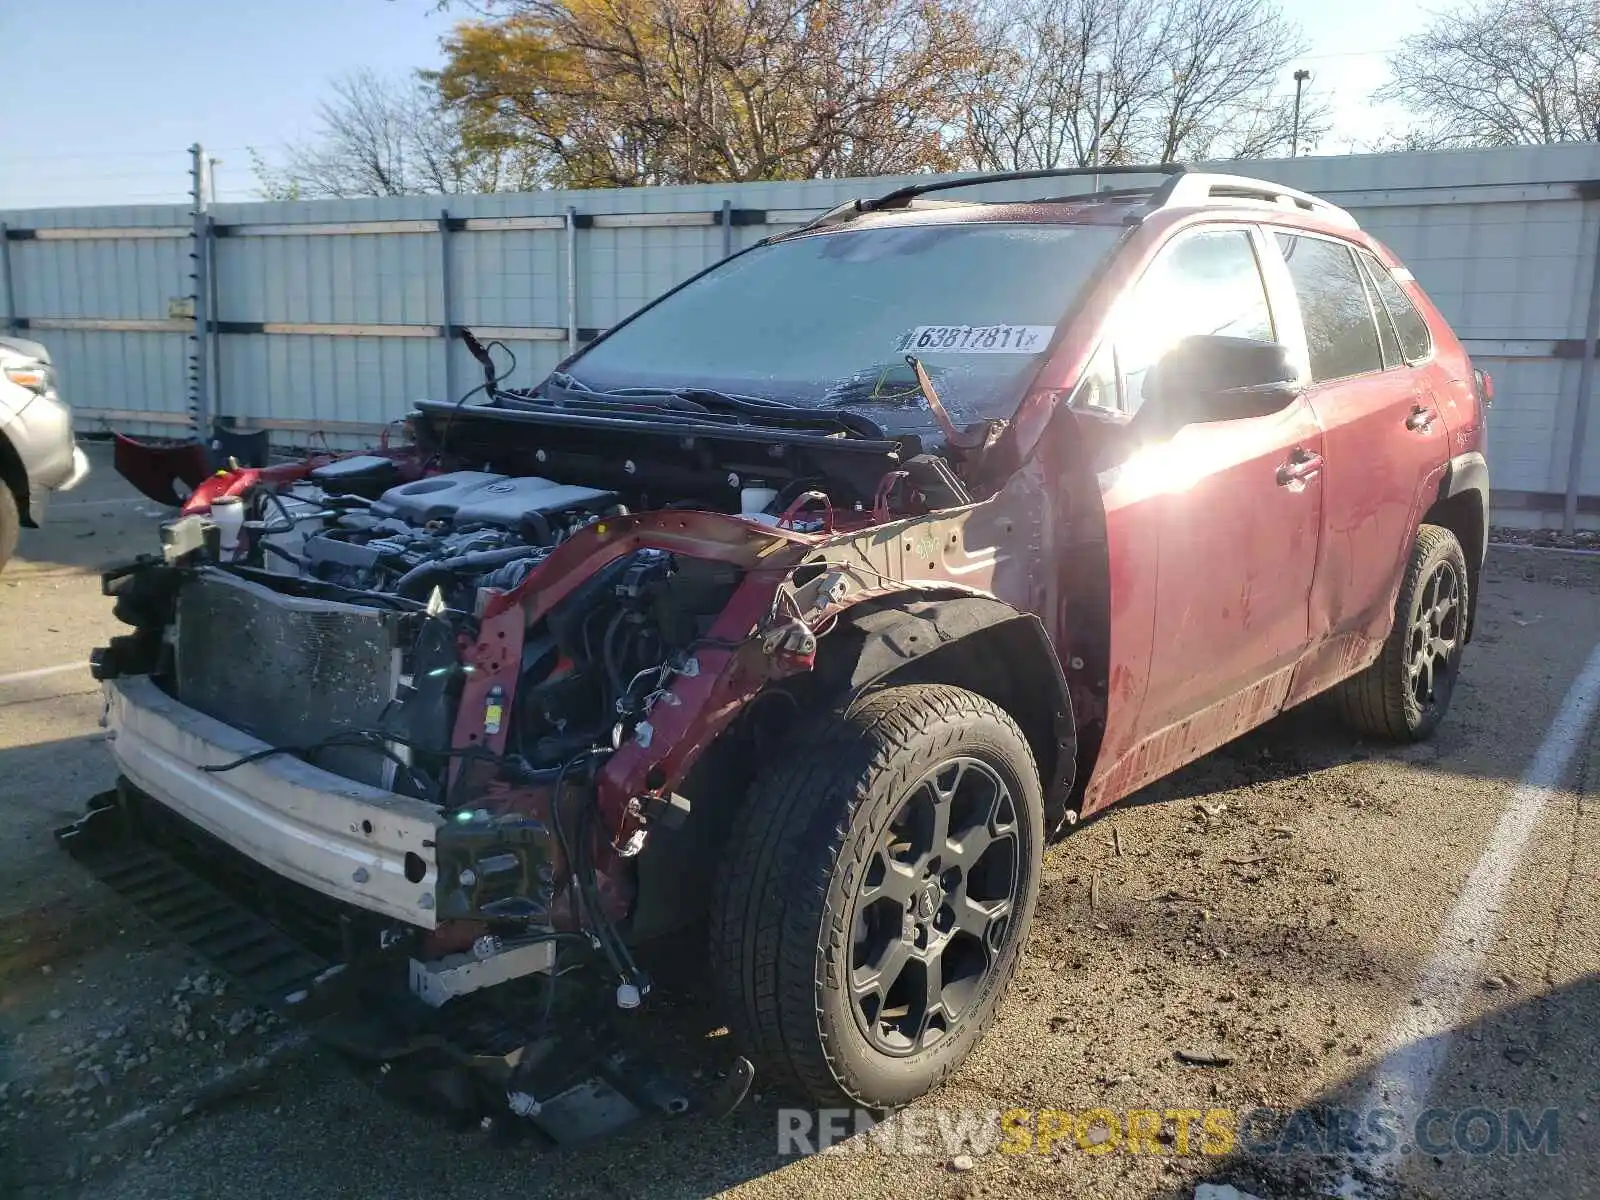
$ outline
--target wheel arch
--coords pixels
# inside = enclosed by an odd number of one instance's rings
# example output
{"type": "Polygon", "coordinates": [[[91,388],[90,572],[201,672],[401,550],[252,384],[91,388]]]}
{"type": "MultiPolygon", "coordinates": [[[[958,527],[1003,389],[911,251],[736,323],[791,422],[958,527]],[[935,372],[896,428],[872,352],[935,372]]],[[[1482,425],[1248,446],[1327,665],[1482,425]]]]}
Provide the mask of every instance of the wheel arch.
{"type": "Polygon", "coordinates": [[[958,686],[995,702],[1015,720],[1029,743],[1040,772],[1047,834],[1053,834],[1067,818],[1077,772],[1077,741],[1074,708],[1062,665],[1041,620],[994,598],[964,594],[933,595],[903,592],[863,604],[840,617],[843,626],[822,642],[817,679],[845,704],[884,687],[918,683],[942,683],[958,686]]]}
{"type": "Polygon", "coordinates": [[[964,592],[914,589],[865,600],[843,612],[819,643],[814,669],[765,687],[697,759],[681,789],[691,800],[692,815],[681,829],[656,831],[639,860],[639,889],[634,908],[636,935],[645,940],[681,927],[702,909],[711,874],[718,869],[728,832],[763,761],[800,728],[806,715],[852,705],[882,688],[914,683],[942,683],[961,687],[996,703],[1014,719],[1028,742],[1040,772],[1047,838],[1073,819],[1078,760],[1074,708],[1057,654],[1040,619],[993,598],[964,592]]]}
{"type": "Polygon", "coordinates": [[[1465,640],[1471,641],[1479,599],[1479,586],[1488,543],[1489,479],[1486,459],[1481,452],[1471,452],[1452,458],[1440,482],[1438,494],[1421,519],[1422,524],[1438,525],[1450,530],[1462,547],[1468,570],[1468,608],[1465,640]]]}
{"type": "Polygon", "coordinates": [[[31,528],[37,527],[30,506],[31,495],[26,472],[18,452],[4,432],[0,430],[0,484],[8,488],[14,496],[22,525],[31,528]]]}

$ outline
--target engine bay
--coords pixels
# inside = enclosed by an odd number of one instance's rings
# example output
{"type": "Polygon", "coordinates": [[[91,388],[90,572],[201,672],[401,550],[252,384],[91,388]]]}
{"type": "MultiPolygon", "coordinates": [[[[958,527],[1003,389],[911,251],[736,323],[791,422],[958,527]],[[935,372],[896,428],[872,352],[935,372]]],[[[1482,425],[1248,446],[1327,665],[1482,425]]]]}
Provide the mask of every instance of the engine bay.
{"type": "MultiPolygon", "coordinates": [[[[819,638],[834,626],[828,610],[847,589],[841,574],[801,561],[831,542],[899,518],[971,502],[962,474],[984,451],[926,452],[915,436],[891,437],[855,418],[723,406],[716,396],[572,403],[501,391],[482,407],[420,402],[406,422],[407,445],[196,477],[184,514],[162,528],[162,553],[106,577],[120,619],[136,629],[97,654],[96,678],[142,675],[185,707],[253,736],[263,748],[200,771],[225,773],[262,756],[291,755],[334,775],[437,806],[442,824],[433,846],[439,881],[429,912],[440,921],[487,924],[495,936],[587,929],[600,947],[621,945],[609,923],[630,918],[646,867],[683,851],[643,852],[667,830],[702,837],[679,785],[707,743],[765,686],[812,670],[819,638]]],[[[656,904],[665,916],[695,905],[656,904]]],[[[883,579],[887,560],[862,577],[883,579]]],[[[620,950],[617,974],[633,977],[620,950]]]]}
{"type": "Polygon", "coordinates": [[[376,486],[396,474],[389,460],[374,458],[368,462],[344,459],[312,471],[309,479],[281,492],[262,493],[251,529],[258,534],[263,567],[273,573],[305,576],[358,591],[385,593],[405,599],[427,600],[436,590],[444,607],[471,611],[470,596],[480,587],[513,588],[555,547],[578,530],[606,516],[622,516],[628,511],[613,492],[561,484],[537,477],[516,477],[485,471],[461,471],[432,475],[376,491],[376,486]]]}
{"type": "MultiPolygon", "coordinates": [[[[612,491],[481,470],[449,471],[400,482],[394,461],[375,455],[336,460],[283,489],[257,488],[243,503],[237,538],[219,541],[219,567],[238,581],[217,603],[215,582],[190,581],[179,591],[175,607],[176,647],[196,647],[172,672],[177,697],[275,744],[284,744],[347,776],[442,804],[450,794],[451,766],[464,755],[457,743],[463,687],[474,669],[461,661],[461,647],[475,638],[484,590],[511,592],[575,533],[630,511],[612,491]],[[230,694],[224,678],[208,670],[205,649],[241,633],[255,646],[264,678],[247,696],[230,694]],[[383,611],[386,620],[340,625],[338,645],[328,644],[281,596],[328,603],[327,624],[341,608],[383,611]],[[323,692],[354,694],[358,663],[363,703],[337,703],[323,692]],[[374,644],[355,653],[355,629],[374,644]],[[342,674],[326,670],[333,659],[343,663],[342,674]]],[[[494,766],[500,778],[538,782],[595,747],[615,747],[658,698],[725,605],[742,574],[730,565],[644,547],[622,555],[591,575],[525,634],[516,671],[471,715],[478,734],[505,745],[494,766]]],[[[749,503],[770,502],[773,492],[750,493],[749,503]]]]}
{"type": "MultiPolygon", "coordinates": [[[[405,421],[406,446],[197,476],[182,516],[163,529],[163,562],[118,582],[119,615],[140,632],[110,646],[104,676],[148,674],[179,701],[337,775],[469,813],[495,788],[559,793],[562,781],[605,791],[608,825],[621,829],[623,807],[634,804],[662,750],[649,751],[652,709],[672,704],[708,654],[723,664],[758,637],[757,676],[809,670],[817,635],[799,610],[794,587],[820,587],[820,565],[802,583],[764,572],[808,554],[809,535],[832,537],[971,502],[965,478],[989,452],[981,445],[925,449],[917,435],[890,435],[855,414],[809,413],[711,393],[562,397],[495,388],[484,406],[419,402],[405,421]],[[233,646],[254,650],[254,682],[242,688],[233,646]],[[754,567],[762,571],[735,615],[729,604],[754,567]],[[598,784],[606,771],[630,782],[598,784]]],[[[127,452],[149,495],[169,465],[127,452]]]]}

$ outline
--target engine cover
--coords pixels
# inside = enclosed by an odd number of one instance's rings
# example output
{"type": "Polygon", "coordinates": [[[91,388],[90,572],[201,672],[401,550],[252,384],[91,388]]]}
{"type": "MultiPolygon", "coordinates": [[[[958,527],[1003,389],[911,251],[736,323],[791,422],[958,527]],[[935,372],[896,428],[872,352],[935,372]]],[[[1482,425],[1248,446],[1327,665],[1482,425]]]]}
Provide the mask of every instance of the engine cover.
{"type": "Polygon", "coordinates": [[[539,477],[509,476],[483,472],[464,471],[437,475],[389,489],[372,508],[375,513],[395,516],[415,524],[438,520],[455,524],[482,523],[516,531],[530,513],[544,516],[573,511],[592,511],[617,501],[613,493],[575,485],[564,485],[539,477]]]}

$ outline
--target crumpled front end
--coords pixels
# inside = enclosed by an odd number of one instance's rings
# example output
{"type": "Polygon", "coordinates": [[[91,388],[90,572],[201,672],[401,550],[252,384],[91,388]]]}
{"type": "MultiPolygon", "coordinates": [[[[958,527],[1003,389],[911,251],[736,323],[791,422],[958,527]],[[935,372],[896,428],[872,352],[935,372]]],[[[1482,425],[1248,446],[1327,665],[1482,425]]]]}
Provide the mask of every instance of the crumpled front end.
{"type": "MultiPolygon", "coordinates": [[[[431,446],[232,470],[205,477],[161,535],[162,552],[106,574],[103,585],[127,631],[94,654],[120,784],[59,837],[115,887],[157,863],[180,880],[131,887],[131,897],[204,896],[280,933],[292,929],[297,948],[263,986],[269,1000],[305,1016],[398,1014],[363,1052],[384,1059],[448,1047],[458,1062],[488,1063],[502,1100],[517,1095],[545,1038],[579,1047],[607,1011],[638,1009],[652,991],[645,944],[695,920],[718,819],[737,795],[765,714],[789,722],[816,668],[819,642],[854,604],[923,583],[965,593],[992,572],[991,555],[962,549],[963,513],[890,520],[894,495],[925,508],[943,476],[901,468],[897,443],[741,433],[717,455],[762,458],[790,481],[752,487],[691,437],[650,430],[653,460],[601,461],[588,426],[547,428],[500,448],[480,428],[468,469],[439,454],[450,412],[431,446]],[[842,480],[837,497],[813,486],[819,472],[842,480]],[[788,707],[755,701],[792,685],[788,707]],[[439,1030],[463,1020],[480,1032],[460,1037],[439,1030]],[[560,478],[534,473],[545,460],[566,466],[560,478]]],[[[538,1104],[512,1100],[512,1109],[537,1118],[538,1104]]],[[[178,932],[212,923],[184,918],[178,932]]]]}
{"type": "Polygon", "coordinates": [[[96,845],[113,824],[137,834],[158,825],[226,851],[224,875],[265,873],[350,940],[329,953],[333,960],[385,959],[404,966],[404,991],[431,1008],[520,979],[550,975],[562,946],[612,976],[616,1002],[631,1007],[650,987],[632,958],[627,929],[638,899],[638,856],[652,825],[681,825],[688,808],[672,789],[731,714],[705,690],[754,689],[781,668],[762,640],[783,575],[750,569],[799,558],[808,538],[717,513],[629,513],[612,492],[474,471],[418,476],[390,457],[352,456],[231,495],[222,475],[208,513],[183,516],[162,528],[163,553],[107,573],[103,586],[129,630],[95,653],[94,670],[105,686],[110,746],[122,779],[118,794],[62,837],[68,847],[96,845]],[[666,713],[693,727],[652,737],[666,713]],[[134,808],[160,821],[128,820],[134,808]]]}

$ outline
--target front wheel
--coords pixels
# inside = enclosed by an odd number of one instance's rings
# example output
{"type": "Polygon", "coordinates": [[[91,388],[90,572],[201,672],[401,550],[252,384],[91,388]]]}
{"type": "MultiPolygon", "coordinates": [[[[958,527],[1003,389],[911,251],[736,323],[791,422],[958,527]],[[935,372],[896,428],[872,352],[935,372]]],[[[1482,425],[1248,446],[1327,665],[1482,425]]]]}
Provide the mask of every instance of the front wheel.
{"type": "Polygon", "coordinates": [[[1338,686],[1335,695],[1345,720],[1360,733],[1397,742],[1420,741],[1431,735],[1447,712],[1454,692],[1464,648],[1469,599],[1469,578],[1464,553],[1455,535],[1445,527],[1424,524],[1420,527],[1398,592],[1395,622],[1378,658],[1367,669],[1338,686]]]}
{"type": "Polygon", "coordinates": [[[990,1022],[1020,958],[1037,896],[1043,840],[1043,792],[1029,745],[1011,718],[993,702],[956,687],[920,685],[886,689],[815,727],[758,779],[733,829],[712,913],[712,964],[733,1033],[777,1087],[825,1106],[898,1107],[930,1090],[963,1061],[990,1022]]]}

